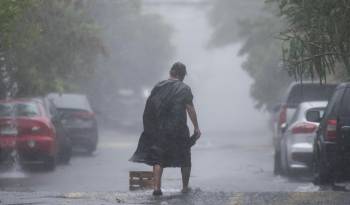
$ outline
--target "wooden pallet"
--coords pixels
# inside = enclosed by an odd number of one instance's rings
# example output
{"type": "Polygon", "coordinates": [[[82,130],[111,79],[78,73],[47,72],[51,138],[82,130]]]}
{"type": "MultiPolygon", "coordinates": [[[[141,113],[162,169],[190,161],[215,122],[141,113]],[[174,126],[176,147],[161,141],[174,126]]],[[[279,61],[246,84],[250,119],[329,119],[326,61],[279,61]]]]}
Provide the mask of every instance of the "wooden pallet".
{"type": "Polygon", "coordinates": [[[131,190],[148,189],[152,189],[153,187],[153,172],[145,171],[130,171],[129,174],[129,189],[131,190]]]}

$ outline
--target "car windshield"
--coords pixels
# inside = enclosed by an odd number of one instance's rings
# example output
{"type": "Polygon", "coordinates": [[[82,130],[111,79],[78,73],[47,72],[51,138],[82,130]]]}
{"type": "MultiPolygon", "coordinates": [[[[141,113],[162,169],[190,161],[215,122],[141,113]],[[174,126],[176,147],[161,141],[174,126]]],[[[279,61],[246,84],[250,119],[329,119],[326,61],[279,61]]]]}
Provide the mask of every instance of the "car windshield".
{"type": "Polygon", "coordinates": [[[36,103],[32,102],[19,102],[21,103],[15,102],[17,103],[4,103],[0,104],[0,117],[9,117],[13,116],[22,117],[32,117],[39,116],[40,114],[40,112],[36,103]]]}
{"type": "Polygon", "coordinates": [[[335,89],[336,85],[330,85],[310,84],[300,84],[293,87],[288,97],[287,102],[288,106],[291,107],[295,107],[301,103],[303,102],[310,101],[318,101],[329,100],[329,99],[333,93],[334,89],[335,89]]]}
{"type": "Polygon", "coordinates": [[[50,94],[49,97],[58,108],[69,109],[80,109],[84,110],[91,111],[91,108],[88,101],[86,97],[82,95],[68,94],[61,94],[63,95],[55,94],[50,94]]]}
{"type": "Polygon", "coordinates": [[[12,113],[13,109],[13,105],[11,104],[0,104],[0,117],[7,117],[12,116],[13,112],[12,113]]]}

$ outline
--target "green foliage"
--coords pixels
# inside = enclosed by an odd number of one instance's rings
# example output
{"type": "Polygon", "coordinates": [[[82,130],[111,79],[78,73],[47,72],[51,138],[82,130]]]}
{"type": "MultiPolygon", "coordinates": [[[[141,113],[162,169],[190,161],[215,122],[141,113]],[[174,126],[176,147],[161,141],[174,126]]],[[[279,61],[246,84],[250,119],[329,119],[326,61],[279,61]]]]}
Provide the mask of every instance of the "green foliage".
{"type": "Polygon", "coordinates": [[[257,108],[270,110],[279,102],[283,92],[293,79],[289,77],[288,73],[281,67],[281,60],[282,56],[280,51],[281,47],[281,43],[276,38],[278,32],[282,29],[284,25],[279,18],[271,14],[273,8],[264,8],[263,5],[264,2],[259,0],[255,1],[242,1],[222,0],[216,2],[210,15],[211,22],[214,28],[214,33],[211,42],[211,46],[222,46],[233,43],[243,43],[239,55],[248,57],[241,67],[253,78],[253,83],[251,86],[251,96],[255,99],[257,108]]]}
{"type": "Polygon", "coordinates": [[[167,73],[171,65],[170,61],[174,51],[170,41],[172,31],[170,27],[162,21],[161,17],[157,15],[144,12],[141,1],[137,0],[108,0],[98,1],[89,1],[89,14],[93,16],[97,23],[101,28],[101,34],[106,51],[108,53],[107,57],[100,58],[92,81],[87,82],[83,89],[85,93],[89,95],[92,102],[106,118],[116,121],[124,122],[141,118],[145,100],[143,95],[144,89],[149,89],[167,73]]]}
{"type": "Polygon", "coordinates": [[[247,41],[243,45],[240,51],[240,55],[247,55],[247,60],[243,63],[242,67],[251,77],[254,80],[251,86],[251,95],[256,101],[256,108],[263,108],[270,110],[280,101],[286,88],[292,81],[288,74],[281,66],[281,56],[280,51],[281,45],[275,37],[275,32],[282,28],[283,26],[279,20],[273,17],[261,17],[252,22],[248,21],[240,23],[241,37],[247,41]]]}
{"type": "MultiPolygon", "coordinates": [[[[105,112],[101,114],[125,117],[119,113],[128,109],[125,104],[129,105],[135,110],[133,103],[143,104],[142,97],[143,89],[151,87],[162,75],[168,71],[173,51],[170,41],[171,29],[163,22],[160,16],[144,13],[141,0],[20,0],[0,0],[0,98],[11,96],[32,96],[41,95],[51,92],[80,92],[88,94],[94,105],[105,112]],[[121,96],[119,90],[133,90],[134,95],[129,97],[132,102],[122,102],[126,96],[121,96]]],[[[130,116],[130,112],[125,114],[130,116]]]]}
{"type": "Polygon", "coordinates": [[[5,94],[20,96],[39,95],[54,91],[71,90],[80,86],[76,83],[81,79],[89,79],[95,68],[94,63],[99,53],[103,53],[103,47],[98,35],[98,28],[91,18],[88,17],[82,8],[75,7],[74,4],[67,1],[53,0],[49,1],[43,0],[2,0],[0,6],[0,16],[4,15],[0,22],[0,31],[3,35],[0,36],[3,59],[3,63],[1,66],[5,74],[1,80],[7,84],[5,94]]]}
{"type": "Polygon", "coordinates": [[[281,34],[281,39],[284,41],[283,54],[285,65],[294,76],[299,79],[308,78],[318,78],[322,81],[326,81],[328,75],[340,72],[336,66],[338,62],[342,64],[346,71],[348,76],[350,75],[350,23],[350,1],[301,0],[270,0],[273,2],[277,2],[279,5],[281,17],[288,21],[288,27],[281,34]]]}

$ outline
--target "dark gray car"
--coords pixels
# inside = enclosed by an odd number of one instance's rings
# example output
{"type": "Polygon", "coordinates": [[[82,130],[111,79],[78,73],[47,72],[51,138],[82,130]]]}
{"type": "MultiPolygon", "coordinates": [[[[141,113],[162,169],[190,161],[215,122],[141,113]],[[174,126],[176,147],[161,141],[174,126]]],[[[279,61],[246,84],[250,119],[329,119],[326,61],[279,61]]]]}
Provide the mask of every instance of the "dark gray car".
{"type": "Polygon", "coordinates": [[[314,161],[313,165],[314,175],[314,182],[317,184],[331,184],[335,182],[349,179],[350,163],[350,83],[345,83],[338,86],[327,106],[324,116],[321,122],[315,139],[313,157],[314,161]]]}
{"type": "Polygon", "coordinates": [[[95,151],[97,147],[98,139],[98,127],[95,115],[86,96],[81,94],[64,94],[52,93],[47,96],[55,105],[62,119],[62,123],[71,139],[74,146],[85,148],[90,154],[95,151]]]}

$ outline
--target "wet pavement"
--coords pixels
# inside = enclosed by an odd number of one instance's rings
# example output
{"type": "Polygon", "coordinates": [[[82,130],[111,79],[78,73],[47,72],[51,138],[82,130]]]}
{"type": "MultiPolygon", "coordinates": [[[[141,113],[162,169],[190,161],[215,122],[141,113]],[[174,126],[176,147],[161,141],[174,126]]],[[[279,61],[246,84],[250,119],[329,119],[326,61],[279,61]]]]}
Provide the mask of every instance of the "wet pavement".
{"type": "Polygon", "coordinates": [[[348,193],[344,192],[305,192],[307,193],[295,192],[291,193],[285,192],[261,192],[257,193],[253,192],[247,193],[204,192],[200,190],[197,190],[192,193],[185,195],[181,194],[178,192],[167,192],[164,196],[158,197],[152,197],[150,191],[145,192],[123,193],[111,193],[107,192],[99,193],[92,193],[76,192],[63,194],[55,193],[39,192],[31,193],[27,192],[17,193],[0,192],[1,204],[12,205],[39,204],[44,204],[57,205],[68,204],[77,205],[82,204],[86,205],[95,204],[104,204],[102,205],[119,204],[123,205],[132,204],[179,205],[261,205],[307,205],[311,204],[326,205],[342,205],[350,203],[350,198],[348,193]]]}
{"type": "Polygon", "coordinates": [[[132,170],[143,171],[148,171],[152,168],[145,165],[127,162],[136,147],[138,138],[137,134],[130,134],[113,131],[101,131],[101,138],[98,150],[91,156],[85,154],[81,151],[77,150],[69,165],[59,165],[53,173],[38,169],[10,171],[0,173],[0,205],[5,204],[123,204],[270,204],[328,204],[350,204],[349,193],[341,191],[335,192],[330,188],[319,188],[310,182],[311,178],[307,174],[296,177],[288,178],[272,175],[272,162],[273,151],[269,135],[263,131],[257,131],[248,133],[228,132],[206,132],[192,151],[193,169],[191,179],[192,192],[187,195],[180,194],[181,178],[180,169],[166,169],[163,178],[163,188],[164,196],[158,198],[152,197],[149,190],[132,192],[128,191],[128,172],[132,170]]]}
{"type": "MultiPolygon", "coordinates": [[[[308,189],[315,189],[306,177],[300,177],[296,179],[288,179],[281,177],[275,177],[272,172],[272,159],[273,151],[269,134],[251,133],[228,132],[206,132],[192,150],[192,161],[193,165],[191,183],[193,188],[200,188],[204,191],[245,192],[278,191],[292,191],[308,189]]],[[[61,165],[53,172],[37,169],[27,170],[15,173],[9,172],[0,174],[0,188],[4,191],[29,191],[90,192],[128,191],[128,171],[150,171],[151,167],[141,164],[128,162],[128,160],[137,146],[138,134],[121,133],[116,131],[102,131],[98,150],[91,156],[86,154],[82,151],[77,150],[69,165],[61,165]]],[[[170,168],[164,171],[163,179],[164,189],[175,190],[181,187],[180,169],[170,168]]]]}

